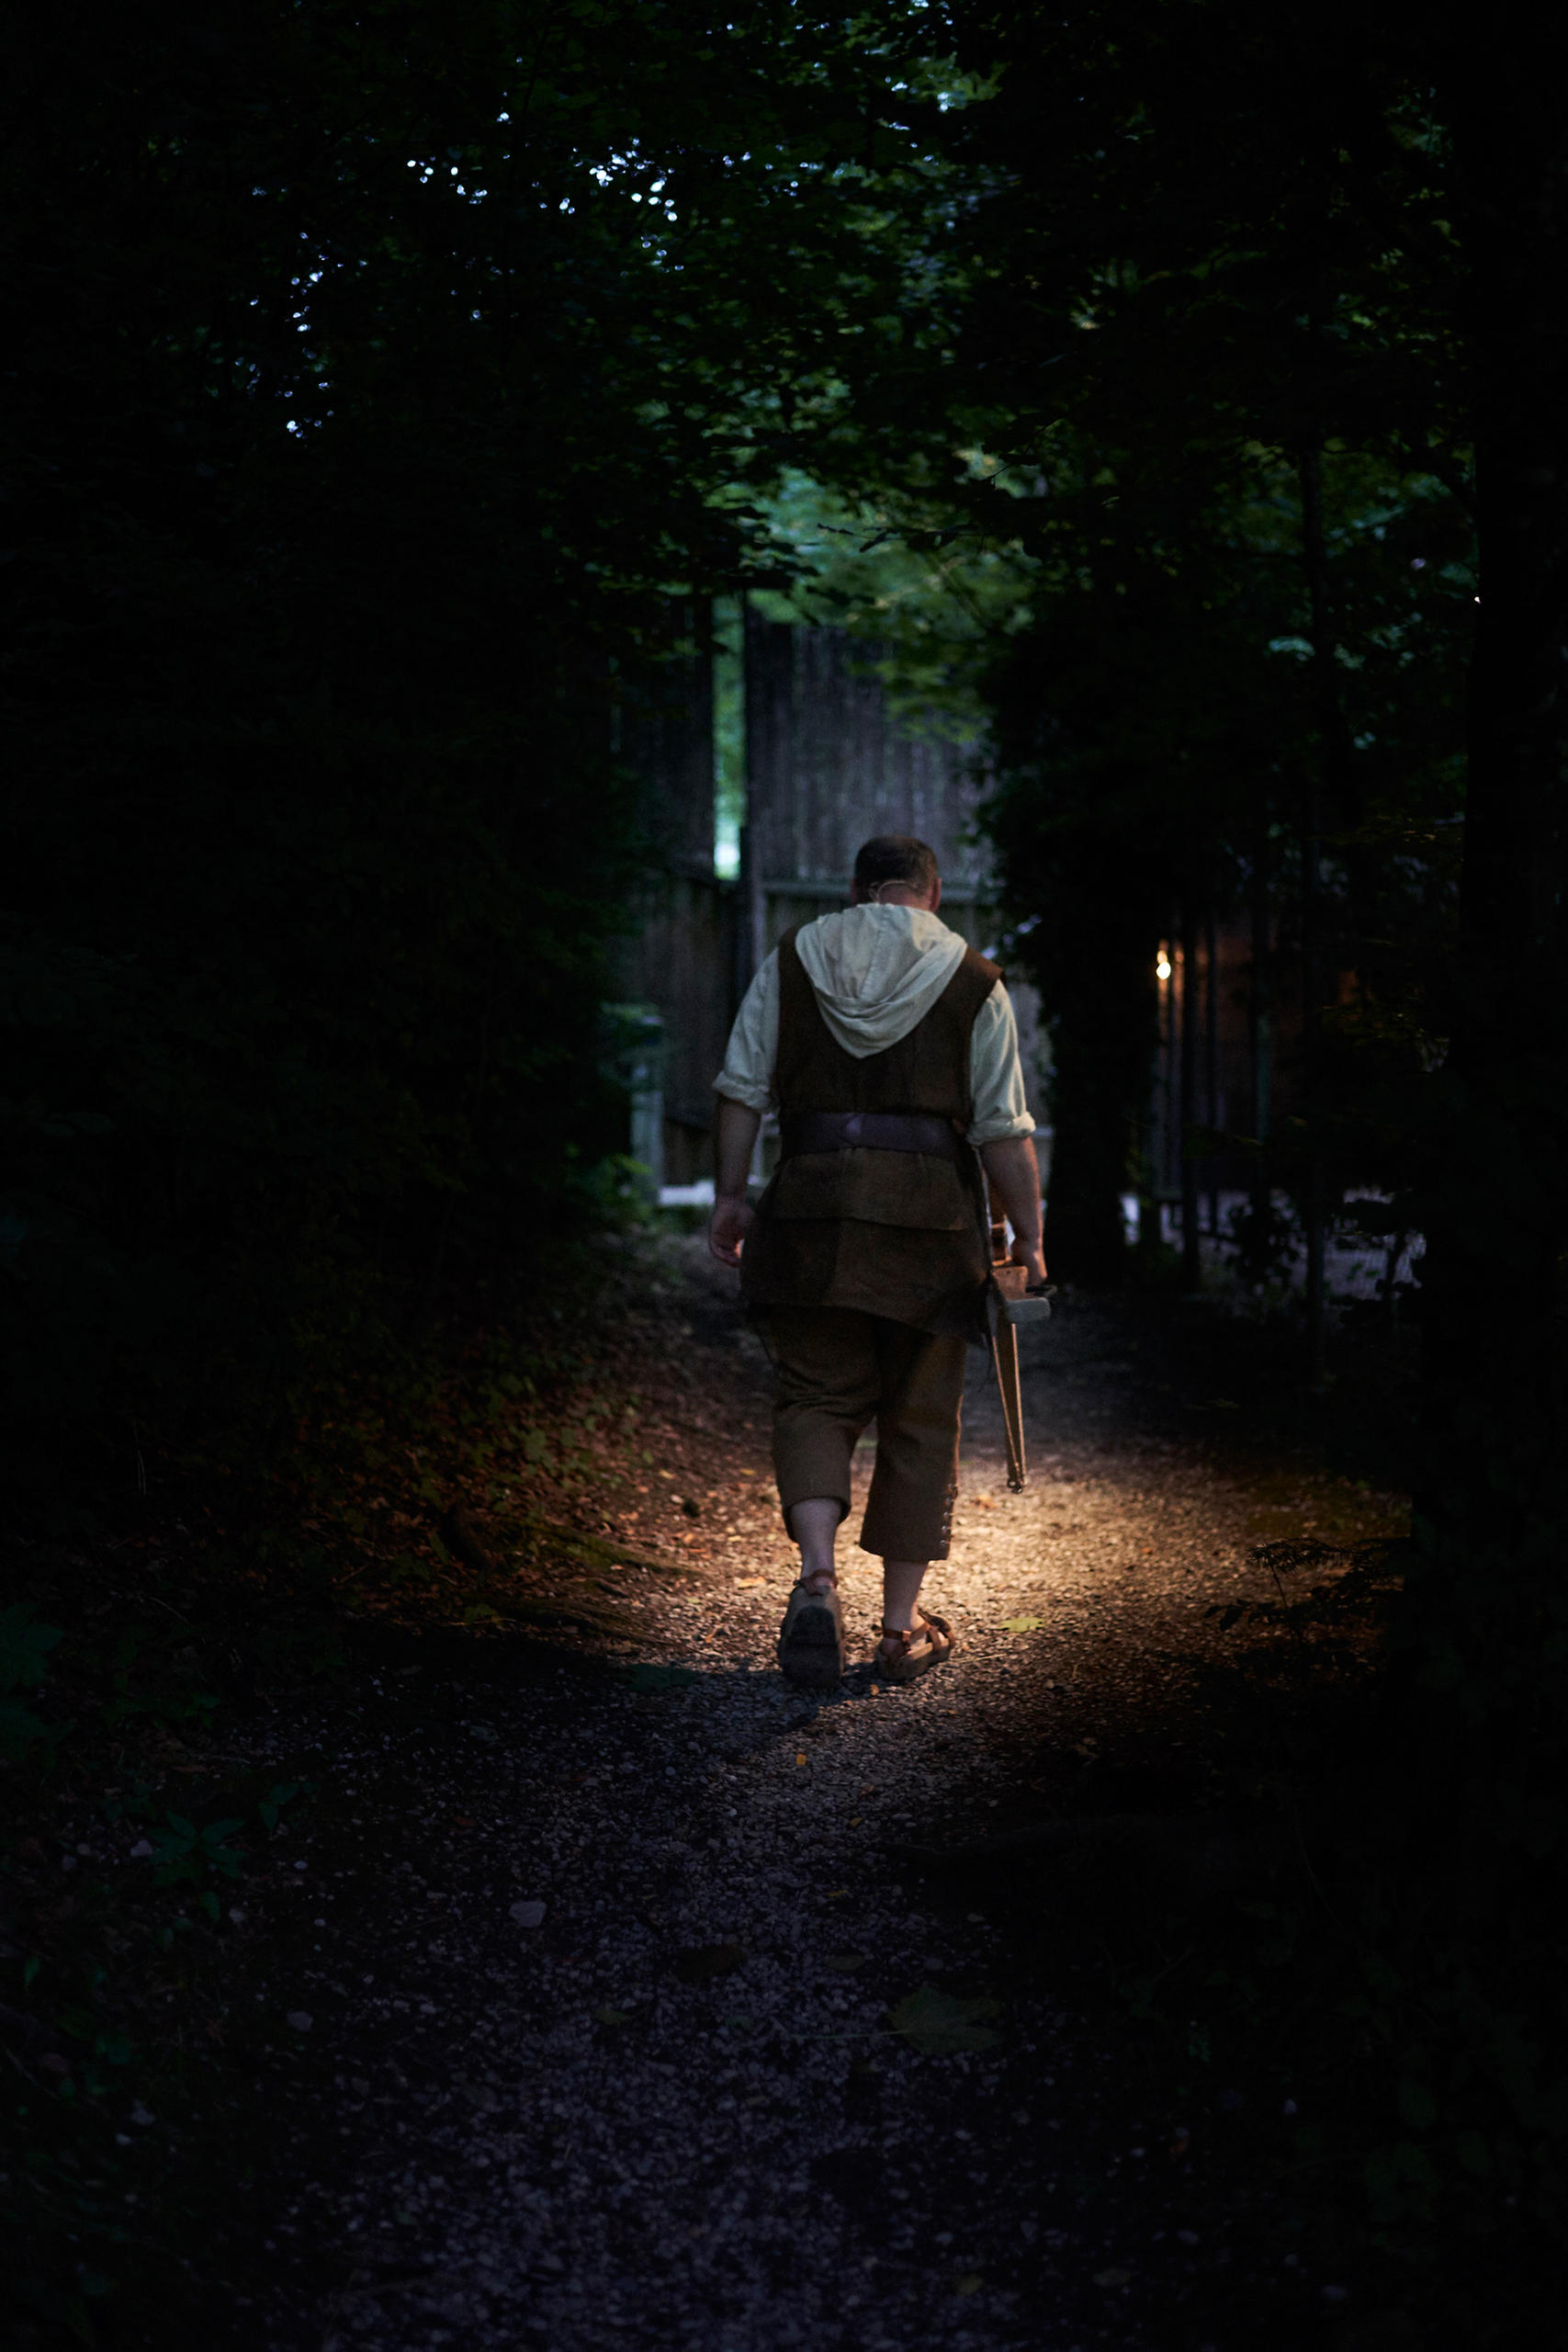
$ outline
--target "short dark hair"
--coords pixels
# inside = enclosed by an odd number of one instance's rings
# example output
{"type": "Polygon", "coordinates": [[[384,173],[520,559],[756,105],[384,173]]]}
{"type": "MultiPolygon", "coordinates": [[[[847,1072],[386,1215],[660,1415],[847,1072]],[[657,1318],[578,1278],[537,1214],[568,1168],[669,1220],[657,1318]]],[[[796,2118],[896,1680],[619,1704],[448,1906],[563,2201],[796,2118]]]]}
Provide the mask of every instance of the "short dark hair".
{"type": "Polygon", "coordinates": [[[869,895],[884,885],[900,884],[924,895],[933,889],[941,879],[937,857],[929,844],[912,836],[892,834],[874,837],[861,846],[855,860],[852,878],[863,895],[869,895]]]}

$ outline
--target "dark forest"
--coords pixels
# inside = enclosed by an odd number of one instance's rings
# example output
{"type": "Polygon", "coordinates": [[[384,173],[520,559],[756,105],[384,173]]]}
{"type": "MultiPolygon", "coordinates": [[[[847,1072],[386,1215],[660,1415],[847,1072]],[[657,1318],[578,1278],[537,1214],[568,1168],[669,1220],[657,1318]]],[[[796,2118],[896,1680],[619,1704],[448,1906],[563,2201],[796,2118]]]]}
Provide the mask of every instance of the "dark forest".
{"type": "MultiPolygon", "coordinates": [[[[222,0],[198,13],[23,8],[6,31],[0,2033],[8,2059],[0,2194],[18,2345],[609,2342],[611,2324],[367,2293],[344,2223],[310,2206],[283,2304],[268,2301],[289,2174],[357,2110],[315,2004],[271,2055],[294,1936],[278,1836],[387,1836],[332,1740],[420,1719],[571,1749],[572,1691],[673,1723],[689,1651],[637,1635],[625,1564],[694,1579],[715,1509],[687,1208],[657,1206],[638,1163],[626,979],[687,867],[671,750],[769,617],[867,647],[888,706],[984,749],[981,845],[1009,972],[1038,992],[1053,1328],[1162,1367],[1223,1475],[1393,1499],[1338,1532],[1319,1515],[1254,1526],[1256,1583],[1221,1629],[1303,1662],[1255,1747],[1237,1669],[1203,1785],[1130,1715],[1134,1796],[998,1786],[1020,1838],[1066,1822],[1241,1819],[1280,1840],[1162,1945],[1140,1945],[1102,1882],[1143,1869],[1098,1860],[1054,1994],[1132,2117],[1335,2086],[1319,2122],[1215,2157],[1210,2208],[1263,2197],[1327,2285],[1207,2274],[1145,2296],[1121,2253],[1072,2283],[1086,2184],[1038,2207],[1055,2272],[991,2308],[989,2257],[821,2341],[1234,2352],[1324,2341],[1348,2352],[1535,2343],[1568,2214],[1559,1910],[1568,1705],[1562,1563],[1568,970],[1568,27],[1520,6],[1262,12],[1232,0],[222,0]],[[1244,1090],[1204,1092],[1220,941],[1244,1090]],[[1346,1305],[1337,1250],[1387,1253],[1377,1294],[1346,1305]],[[688,1500],[635,1535],[639,1496],[672,1474],[688,1500]]],[[[931,2024],[871,2025],[929,2068],[979,2064],[1031,1999],[1032,1928],[931,2024]]],[[[756,2348],[795,2342],[773,2300],[626,2322],[616,2340],[756,2348]]],[[[975,1823],[931,1825],[924,1914],[1002,1918],[975,1823]]],[[[744,775],[734,877],[697,876],[746,978],[744,775]]],[[[688,1989],[746,1941],[702,1943],[648,1895],[688,1989]]],[[[635,2011],[607,1994],[592,2030],[629,2052],[635,2011]]]]}

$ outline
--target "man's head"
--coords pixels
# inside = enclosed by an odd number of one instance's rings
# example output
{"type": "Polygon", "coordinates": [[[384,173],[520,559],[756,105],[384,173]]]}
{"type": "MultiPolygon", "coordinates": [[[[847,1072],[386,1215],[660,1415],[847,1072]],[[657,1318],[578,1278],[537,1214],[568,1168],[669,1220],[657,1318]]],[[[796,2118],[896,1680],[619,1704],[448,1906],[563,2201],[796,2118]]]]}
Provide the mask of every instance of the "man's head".
{"type": "Polygon", "coordinates": [[[941,902],[942,884],[936,855],[928,844],[910,835],[876,836],[863,844],[856,856],[851,889],[851,904],[872,903],[911,906],[935,912],[941,902]]]}

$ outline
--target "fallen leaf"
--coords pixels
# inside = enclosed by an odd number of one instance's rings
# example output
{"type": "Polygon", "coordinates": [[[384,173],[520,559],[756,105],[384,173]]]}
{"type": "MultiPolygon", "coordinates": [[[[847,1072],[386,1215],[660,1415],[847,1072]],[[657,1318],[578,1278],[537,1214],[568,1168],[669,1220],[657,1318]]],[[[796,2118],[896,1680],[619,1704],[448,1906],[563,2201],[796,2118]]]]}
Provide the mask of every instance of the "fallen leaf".
{"type": "Polygon", "coordinates": [[[971,2296],[980,2291],[983,2284],[982,2275],[971,2273],[962,2277],[957,2280],[953,2291],[957,2296],[965,2297],[971,2296]]]}
{"type": "Polygon", "coordinates": [[[1044,1625],[1045,1620],[1039,1615],[1026,1614],[1003,1621],[1001,1629],[1010,1633],[1025,1633],[1039,1630],[1044,1625]]]}
{"type": "Polygon", "coordinates": [[[606,2026],[616,2027],[631,2022],[631,2013],[605,2004],[595,2009],[594,2016],[599,2022],[606,2026]]]}
{"type": "Polygon", "coordinates": [[[854,1973],[864,1965],[865,1956],[855,1952],[845,1952],[829,1956],[824,1964],[833,1972],[845,1974],[854,1973]]]}
{"type": "Polygon", "coordinates": [[[657,1691],[689,1686],[699,1679],[692,1669],[677,1666],[643,1663],[631,1665],[618,1670],[618,1679],[637,1691],[657,1691]]]}
{"type": "Polygon", "coordinates": [[[547,1907],[542,1900],[522,1900],[510,1905],[510,1917],[519,1926],[527,1928],[536,1928],[544,1923],[547,1907]]]}
{"type": "Polygon", "coordinates": [[[1110,2268],[1093,2275],[1093,2284],[1103,2289],[1115,2289],[1130,2283],[1131,2273],[1122,2268],[1110,2268]]]}
{"type": "Polygon", "coordinates": [[[988,1997],[960,1998],[926,1984],[911,1994],[888,2012],[888,2025],[922,2054],[935,2056],[988,2050],[999,2044],[1000,2035],[981,2021],[999,2014],[1000,2003],[988,1997]]]}
{"type": "Polygon", "coordinates": [[[745,1948],[737,1943],[725,1943],[683,1951],[676,1956],[675,1972],[682,1983],[694,1985],[703,1984],[741,1968],[747,1957],[745,1948]]]}

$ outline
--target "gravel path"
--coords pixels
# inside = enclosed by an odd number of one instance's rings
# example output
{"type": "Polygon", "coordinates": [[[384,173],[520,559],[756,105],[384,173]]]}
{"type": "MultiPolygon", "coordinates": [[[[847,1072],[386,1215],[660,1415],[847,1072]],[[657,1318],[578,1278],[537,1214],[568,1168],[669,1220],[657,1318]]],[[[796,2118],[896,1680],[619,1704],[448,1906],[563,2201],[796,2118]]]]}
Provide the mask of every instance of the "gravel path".
{"type": "MultiPolygon", "coordinates": [[[[927,1587],[962,1644],[954,1662],[904,1691],[878,1690],[862,1666],[827,1702],[791,1693],[773,1669],[772,1646],[792,1571],[768,1485],[761,1365],[722,1283],[688,1252],[685,1291],[662,1311],[685,1411],[739,1428],[703,1472],[676,1443],[625,1500],[625,1531],[697,1522],[691,1577],[640,1591],[638,1647],[498,1645],[479,1662],[384,1645],[355,1710],[276,1722],[257,1752],[317,1770],[336,1793],[302,1848],[294,1923],[257,1951],[252,2002],[278,2026],[263,2067],[290,2155],[288,2185],[267,2189],[269,2291],[252,2300],[244,2335],[277,2352],[420,2352],[425,2346],[784,2352],[786,2346],[1141,2346],[1144,2352],[1241,2352],[1314,2335],[1337,2291],[1251,2210],[1204,2091],[1188,2116],[1168,2112],[1106,2018],[1086,2019],[1055,1983],[1053,1885],[1072,1883],[1059,1841],[1085,1809],[1120,1849],[1130,1899],[1175,1871],[1231,1883],[1235,1839],[1202,1809],[1204,1661],[1222,1642],[1214,1606],[1265,1593],[1250,1548],[1281,1511],[1309,1529],[1328,1490],[1280,1497],[1216,1469],[1167,1425],[1179,1408],[1111,1313],[1074,1308],[1028,1340],[1030,1487],[1008,1495],[996,1400],[974,1358],[953,1555],[927,1587]]],[[[867,1659],[879,1603],[874,1564],[852,1547],[841,1564],[849,1622],[867,1659]]]]}

